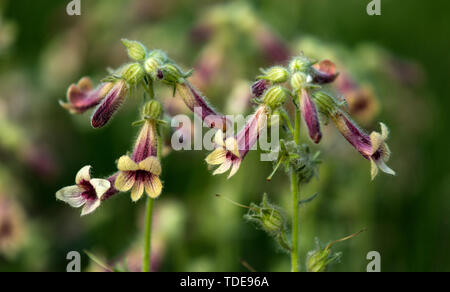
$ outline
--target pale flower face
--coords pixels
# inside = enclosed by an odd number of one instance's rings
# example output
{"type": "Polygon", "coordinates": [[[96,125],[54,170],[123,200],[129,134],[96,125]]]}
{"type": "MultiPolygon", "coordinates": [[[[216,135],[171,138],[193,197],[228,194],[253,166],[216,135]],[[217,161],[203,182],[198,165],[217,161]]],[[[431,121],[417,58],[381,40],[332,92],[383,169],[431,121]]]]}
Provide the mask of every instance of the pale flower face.
{"type": "Polygon", "coordinates": [[[110,189],[111,185],[110,180],[91,178],[90,173],[91,166],[85,166],[76,174],[76,185],[65,187],[59,190],[56,194],[56,198],[66,203],[75,208],[83,207],[81,216],[89,214],[96,210],[100,205],[102,196],[110,189]]]}

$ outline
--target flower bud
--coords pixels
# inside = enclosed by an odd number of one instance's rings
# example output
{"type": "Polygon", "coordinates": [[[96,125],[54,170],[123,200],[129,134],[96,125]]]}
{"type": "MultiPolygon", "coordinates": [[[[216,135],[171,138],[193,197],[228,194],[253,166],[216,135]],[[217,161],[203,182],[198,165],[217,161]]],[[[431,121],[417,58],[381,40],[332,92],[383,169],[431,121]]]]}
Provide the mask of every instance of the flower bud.
{"type": "Polygon", "coordinates": [[[331,260],[329,257],[332,250],[326,249],[323,250],[319,249],[317,250],[309,253],[307,259],[306,263],[306,267],[308,272],[324,272],[326,271],[329,264],[334,261],[338,259],[332,256],[331,260]]]}
{"type": "Polygon", "coordinates": [[[299,56],[297,57],[296,57],[291,61],[289,65],[289,69],[291,73],[299,72],[306,72],[311,65],[311,63],[309,59],[307,57],[303,56],[299,56]]]}
{"type": "Polygon", "coordinates": [[[157,78],[168,84],[173,84],[182,83],[182,79],[184,78],[186,74],[181,71],[178,67],[172,64],[165,64],[159,68],[157,74],[157,78]]]}
{"type": "Polygon", "coordinates": [[[127,39],[122,39],[122,43],[127,49],[128,54],[130,58],[136,61],[142,61],[145,59],[146,55],[146,49],[144,45],[137,41],[131,41],[127,39]]]}
{"type": "Polygon", "coordinates": [[[277,207],[269,203],[268,198],[265,193],[261,205],[251,204],[249,213],[244,217],[248,220],[258,224],[265,231],[272,236],[276,236],[280,234],[285,232],[286,220],[284,215],[281,210],[277,207]]]}
{"type": "Polygon", "coordinates": [[[137,63],[134,63],[127,65],[123,68],[122,73],[122,78],[127,81],[128,85],[135,85],[139,83],[144,78],[145,74],[145,72],[141,65],[137,63]]]}
{"type": "Polygon", "coordinates": [[[157,78],[158,68],[167,62],[168,58],[166,54],[163,51],[159,50],[154,50],[149,53],[148,52],[148,57],[144,62],[144,66],[145,72],[151,76],[154,80],[157,78]]]}
{"type": "Polygon", "coordinates": [[[273,86],[267,90],[263,98],[263,102],[272,109],[275,109],[283,105],[286,100],[288,96],[288,95],[286,91],[283,87],[279,86],[273,86]]]}
{"type": "Polygon", "coordinates": [[[259,79],[264,79],[270,81],[274,83],[282,83],[287,81],[289,76],[289,72],[283,67],[279,66],[275,66],[263,72],[265,74],[264,75],[259,77],[259,79]]]}
{"type": "Polygon", "coordinates": [[[161,103],[155,100],[151,100],[145,104],[143,108],[142,113],[143,118],[146,118],[159,119],[161,115],[162,111],[162,107],[161,103]]]}
{"type": "Polygon", "coordinates": [[[270,83],[268,80],[262,79],[257,81],[251,86],[251,90],[254,96],[259,98],[260,97],[261,97],[270,85],[270,83]]]}
{"type": "Polygon", "coordinates": [[[301,91],[299,90],[303,89],[307,82],[307,75],[301,72],[297,72],[293,74],[290,81],[291,83],[292,88],[296,91],[301,91]]]}

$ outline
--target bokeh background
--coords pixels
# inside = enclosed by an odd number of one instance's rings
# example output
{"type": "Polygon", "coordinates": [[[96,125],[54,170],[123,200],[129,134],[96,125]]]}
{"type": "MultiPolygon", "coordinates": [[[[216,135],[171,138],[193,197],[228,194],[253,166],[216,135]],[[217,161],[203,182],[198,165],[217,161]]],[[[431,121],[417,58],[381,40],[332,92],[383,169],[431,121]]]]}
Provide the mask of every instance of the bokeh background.
{"type": "MultiPolygon", "coordinates": [[[[128,59],[120,41],[123,37],[140,40],[150,48],[161,48],[185,68],[196,68],[193,81],[221,111],[228,113],[252,112],[248,103],[249,85],[261,68],[284,62],[289,55],[304,51],[309,57],[335,60],[342,75],[353,81],[354,117],[368,130],[379,130],[378,121],[387,123],[391,130],[390,144],[393,154],[390,164],[399,174],[395,177],[381,175],[371,183],[368,163],[340,136],[332,125],[326,127],[323,143],[313,148],[321,151],[323,161],[318,178],[302,190],[303,199],[317,192],[320,196],[301,209],[301,247],[303,264],[307,252],[315,248],[315,237],[324,244],[367,227],[366,232],[351,240],[336,245],[334,250],[343,252],[341,262],[332,266],[330,271],[366,271],[366,254],[372,250],[381,252],[382,271],[450,271],[449,235],[450,192],[448,114],[450,28],[447,15],[450,10],[450,2],[441,0],[431,2],[382,0],[382,16],[371,17],[366,14],[367,0],[226,1],[122,0],[82,0],[82,16],[68,16],[65,9],[70,0],[11,1],[1,0],[0,8],[0,271],[65,271],[67,252],[88,250],[111,265],[120,264],[131,270],[139,270],[141,254],[144,200],[134,205],[125,193],[108,201],[92,215],[80,219],[80,211],[56,201],[54,194],[61,187],[73,184],[75,173],[86,164],[93,164],[95,176],[105,176],[115,171],[115,160],[131,148],[137,130],[129,125],[137,118],[140,97],[130,98],[108,127],[97,131],[89,127],[89,115],[71,116],[58,105],[69,85],[87,74],[97,81],[106,75],[106,68],[119,66],[128,59]]],[[[280,171],[269,184],[265,179],[271,171],[270,163],[260,162],[258,152],[250,153],[235,178],[212,177],[204,161],[205,151],[168,152],[163,162],[164,193],[156,204],[153,263],[157,271],[247,271],[242,260],[258,271],[289,271],[289,257],[277,248],[272,239],[242,218],[246,211],[214,196],[218,193],[242,203],[259,202],[265,191],[272,202],[289,209],[289,182],[280,171]]],[[[170,92],[160,90],[158,95],[166,100],[167,111],[186,112],[185,108],[170,97],[170,92]]],[[[82,262],[83,270],[100,270],[83,253],[82,262]]]]}

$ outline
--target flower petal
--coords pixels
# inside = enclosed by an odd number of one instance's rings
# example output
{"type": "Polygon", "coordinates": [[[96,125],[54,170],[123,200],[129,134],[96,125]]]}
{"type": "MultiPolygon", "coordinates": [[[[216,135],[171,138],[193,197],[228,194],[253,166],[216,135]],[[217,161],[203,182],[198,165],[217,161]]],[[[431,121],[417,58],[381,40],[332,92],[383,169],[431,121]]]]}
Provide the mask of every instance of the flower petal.
{"type": "Polygon", "coordinates": [[[95,128],[99,128],[105,126],[122,104],[126,98],[128,91],[127,85],[126,85],[124,80],[117,82],[112,89],[108,92],[107,96],[103,99],[102,103],[98,106],[93,115],[91,119],[91,125],[95,128]]]}
{"type": "Polygon", "coordinates": [[[226,149],[232,153],[237,157],[240,157],[240,153],[239,152],[237,140],[233,137],[228,137],[225,142],[226,148],[226,149]]]}
{"type": "Polygon", "coordinates": [[[383,139],[383,140],[387,140],[389,136],[389,130],[387,126],[384,123],[380,123],[381,129],[381,135],[383,139]]]}
{"type": "Polygon", "coordinates": [[[121,156],[118,161],[117,166],[120,171],[134,171],[139,170],[139,165],[128,156],[126,155],[123,156],[121,156]]]}
{"type": "Polygon", "coordinates": [[[380,149],[380,147],[384,144],[384,140],[381,134],[376,132],[372,132],[370,135],[370,139],[372,148],[372,153],[370,154],[373,154],[380,149]]]}
{"type": "Polygon", "coordinates": [[[213,173],[213,175],[221,174],[224,173],[229,170],[232,165],[232,161],[228,159],[226,159],[224,163],[216,169],[213,173]]]}
{"type": "Polygon", "coordinates": [[[221,148],[218,148],[216,149],[206,157],[205,161],[210,165],[217,165],[225,163],[227,151],[225,149],[221,148]]]}
{"type": "Polygon", "coordinates": [[[214,141],[216,145],[224,147],[225,146],[224,139],[224,134],[222,130],[218,130],[215,135],[214,140],[214,141]]]}
{"type": "Polygon", "coordinates": [[[228,177],[228,179],[229,179],[236,174],[240,167],[241,161],[243,160],[239,159],[236,159],[238,160],[234,160],[232,164],[232,168],[230,173],[228,177]]]}
{"type": "Polygon", "coordinates": [[[88,181],[91,179],[90,175],[90,171],[91,167],[89,164],[88,166],[84,166],[83,168],[79,170],[76,176],[76,181],[75,179],[76,184],[80,184],[83,181],[88,181]]]}
{"type": "Polygon", "coordinates": [[[97,179],[95,178],[90,180],[91,185],[93,186],[96,192],[97,198],[99,198],[99,199],[108,191],[111,186],[111,184],[108,180],[104,179],[97,179]]]}
{"type": "Polygon", "coordinates": [[[82,197],[83,189],[76,185],[72,186],[65,187],[56,192],[56,197],[57,199],[63,201],[67,203],[72,207],[77,208],[81,207],[82,205],[86,203],[86,199],[82,197]]]}
{"type": "Polygon", "coordinates": [[[162,171],[161,166],[161,164],[157,157],[151,156],[143,160],[144,161],[139,162],[139,168],[140,170],[144,170],[156,175],[160,175],[162,171]]]}
{"type": "Polygon", "coordinates": [[[130,190],[133,186],[134,185],[136,180],[134,172],[128,172],[124,171],[126,172],[120,172],[120,173],[117,177],[115,183],[115,188],[120,191],[122,192],[126,192],[130,190]]]}
{"type": "Polygon", "coordinates": [[[144,192],[144,181],[140,180],[136,180],[136,182],[133,187],[131,194],[131,198],[133,201],[134,202],[138,201],[142,196],[144,192]]]}
{"type": "Polygon", "coordinates": [[[377,165],[374,161],[374,160],[371,159],[370,161],[371,163],[371,179],[374,180],[378,173],[378,169],[377,165]]]}
{"type": "Polygon", "coordinates": [[[97,200],[87,200],[86,204],[85,205],[82,210],[81,216],[84,216],[89,214],[93,212],[100,206],[101,202],[98,198],[97,200]]]}
{"type": "Polygon", "coordinates": [[[322,136],[318,114],[316,106],[312,100],[310,94],[306,89],[302,89],[300,99],[301,112],[308,129],[308,132],[311,139],[317,144],[321,141],[322,136]]]}
{"type": "Polygon", "coordinates": [[[151,175],[151,177],[145,181],[145,191],[149,197],[154,198],[155,198],[159,197],[162,191],[162,184],[159,178],[160,177],[154,176],[156,175],[151,175]]]}

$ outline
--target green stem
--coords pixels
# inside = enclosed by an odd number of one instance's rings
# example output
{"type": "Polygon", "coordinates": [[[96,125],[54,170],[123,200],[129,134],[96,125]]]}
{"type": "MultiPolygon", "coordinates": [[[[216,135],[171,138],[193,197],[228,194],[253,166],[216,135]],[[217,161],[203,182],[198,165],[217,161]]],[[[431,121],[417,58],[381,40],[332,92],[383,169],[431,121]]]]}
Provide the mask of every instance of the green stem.
{"type": "Polygon", "coordinates": [[[150,272],[151,270],[151,241],[152,223],[153,211],[154,199],[153,199],[149,197],[147,198],[146,211],[145,232],[145,238],[144,251],[143,264],[142,271],[145,272],[150,272]]]}
{"type": "MultiPolygon", "coordinates": [[[[292,235],[292,239],[291,262],[291,267],[292,272],[299,272],[299,220],[300,222],[299,213],[299,208],[298,204],[299,200],[299,183],[298,174],[292,169],[291,176],[291,180],[292,202],[293,212],[292,235]]],[[[296,112],[295,122],[294,137],[295,142],[298,146],[300,143],[300,135],[301,115],[300,110],[297,109],[296,112]]]]}
{"type": "MultiPolygon", "coordinates": [[[[152,228],[154,199],[147,197],[146,209],[145,230],[144,254],[142,265],[142,272],[151,272],[151,250],[152,228]]],[[[150,99],[154,99],[155,95],[154,93],[153,84],[152,80],[150,80],[147,88],[144,83],[144,87],[146,90],[147,94],[149,94],[150,99]]],[[[161,159],[161,140],[159,132],[157,136],[158,142],[158,149],[157,153],[158,159],[161,159]]]]}

